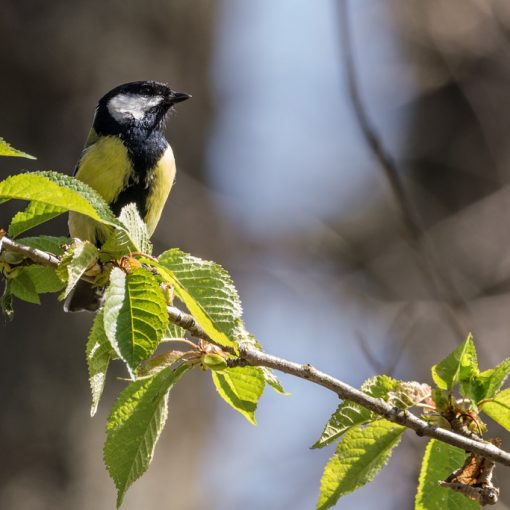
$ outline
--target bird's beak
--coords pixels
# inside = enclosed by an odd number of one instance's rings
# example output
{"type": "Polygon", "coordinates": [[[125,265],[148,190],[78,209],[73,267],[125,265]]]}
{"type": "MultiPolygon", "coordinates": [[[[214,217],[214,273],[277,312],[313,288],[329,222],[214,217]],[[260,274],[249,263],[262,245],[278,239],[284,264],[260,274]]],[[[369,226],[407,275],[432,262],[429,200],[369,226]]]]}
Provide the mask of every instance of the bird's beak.
{"type": "Polygon", "coordinates": [[[177,92],[173,92],[173,90],[168,99],[170,103],[173,104],[181,102],[186,100],[192,97],[191,95],[185,93],[177,92]]]}

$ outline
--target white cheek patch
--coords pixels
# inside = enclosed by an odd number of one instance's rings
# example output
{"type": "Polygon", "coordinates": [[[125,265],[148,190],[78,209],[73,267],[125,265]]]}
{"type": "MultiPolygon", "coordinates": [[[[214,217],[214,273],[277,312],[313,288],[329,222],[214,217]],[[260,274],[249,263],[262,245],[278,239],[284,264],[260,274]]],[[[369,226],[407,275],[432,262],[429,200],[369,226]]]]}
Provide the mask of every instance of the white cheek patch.
{"type": "Polygon", "coordinates": [[[147,111],[156,106],[164,99],[160,96],[154,97],[128,93],[126,94],[119,94],[109,100],[107,107],[110,114],[117,122],[121,123],[131,119],[140,120],[144,117],[147,111]]]}

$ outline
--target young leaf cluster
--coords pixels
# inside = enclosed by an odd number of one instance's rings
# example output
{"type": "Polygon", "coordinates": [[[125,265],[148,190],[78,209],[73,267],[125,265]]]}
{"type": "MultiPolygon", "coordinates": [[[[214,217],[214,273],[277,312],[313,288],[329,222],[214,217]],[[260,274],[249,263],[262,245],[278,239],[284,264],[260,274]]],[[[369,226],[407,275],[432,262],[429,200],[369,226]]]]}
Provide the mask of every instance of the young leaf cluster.
{"type": "MultiPolygon", "coordinates": [[[[481,440],[486,428],[479,414],[484,413],[510,431],[510,390],[500,390],[510,372],[510,357],[494,368],[480,372],[473,338],[470,334],[451,354],[432,368],[432,378],[437,387],[433,389],[426,384],[398,381],[387,376],[378,376],[368,380],[362,385],[361,390],[369,395],[382,399],[400,409],[418,408],[423,411],[422,417],[431,423],[451,430],[463,435],[481,440]]],[[[394,448],[399,444],[405,428],[383,419],[356,403],[345,401],[340,404],[327,423],[321,436],[312,448],[321,448],[339,439],[335,453],[324,469],[317,508],[323,510],[333,507],[341,497],[361,487],[373,479],[388,461],[394,448]]],[[[457,493],[439,483],[462,466],[467,457],[466,452],[431,438],[426,448],[422,463],[415,505],[415,510],[450,510],[479,508],[484,486],[481,480],[473,479],[473,487],[458,482],[457,493]]]]}
{"type": "Polygon", "coordinates": [[[170,390],[188,370],[198,367],[208,372],[220,397],[250,422],[255,424],[255,412],[267,380],[279,391],[284,391],[271,370],[250,366],[229,367],[226,361],[236,355],[238,342],[249,337],[243,323],[240,299],[229,275],[220,265],[191,256],[177,249],[171,249],[154,258],[146,226],[133,203],[126,205],[117,219],[102,198],[95,191],[74,178],[53,172],[34,172],[12,176],[0,182],[0,201],[16,199],[29,201],[25,210],[15,215],[9,227],[10,236],[16,236],[66,211],[73,211],[87,216],[108,228],[111,232],[103,246],[94,246],[89,241],[43,236],[16,239],[20,244],[43,249],[59,258],[58,267],[39,266],[10,251],[0,252],[0,272],[6,284],[2,302],[4,310],[12,314],[12,297],[35,303],[40,303],[39,294],[47,292],[61,292],[59,299],[65,299],[80,280],[87,280],[104,294],[104,303],[94,319],[86,347],[86,354],[92,398],[91,416],[97,411],[110,363],[116,361],[125,364],[130,381],[113,407],[107,422],[107,434],[104,450],[104,462],[118,490],[117,506],[120,505],[129,486],[147,470],[167,416],[167,401],[170,390]],[[167,308],[177,298],[216,345],[201,340],[197,343],[186,337],[183,329],[169,322],[167,308]],[[173,344],[188,346],[184,350],[168,349],[173,344]]]}

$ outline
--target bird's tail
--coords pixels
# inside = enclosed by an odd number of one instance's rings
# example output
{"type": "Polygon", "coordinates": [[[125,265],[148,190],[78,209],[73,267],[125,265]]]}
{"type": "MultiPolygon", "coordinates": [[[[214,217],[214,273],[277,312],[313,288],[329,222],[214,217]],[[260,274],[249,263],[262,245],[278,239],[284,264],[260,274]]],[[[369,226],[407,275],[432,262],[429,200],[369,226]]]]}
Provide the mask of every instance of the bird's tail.
{"type": "Polygon", "coordinates": [[[94,312],[100,308],[104,300],[104,288],[91,286],[93,285],[87,281],[80,280],[66,299],[64,305],[64,311],[69,312],[89,311],[94,312]]]}

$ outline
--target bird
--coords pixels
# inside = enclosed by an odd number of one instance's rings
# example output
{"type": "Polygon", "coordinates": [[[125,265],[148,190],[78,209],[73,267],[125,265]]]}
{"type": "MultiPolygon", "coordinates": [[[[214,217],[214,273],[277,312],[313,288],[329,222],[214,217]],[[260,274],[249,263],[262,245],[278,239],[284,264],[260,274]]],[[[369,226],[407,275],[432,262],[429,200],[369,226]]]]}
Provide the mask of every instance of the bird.
{"type": "MultiPolygon", "coordinates": [[[[125,205],[133,202],[147,226],[148,234],[152,235],[158,223],[175,178],[176,168],[173,151],[165,136],[166,120],[174,105],[190,98],[189,94],[172,90],[168,85],[157,81],[134,81],[117,86],[99,99],[94,117],[93,124],[74,172],[74,177],[90,186],[99,193],[117,216],[125,205]]],[[[79,213],[70,212],[68,222],[70,237],[88,241],[100,247],[111,233],[111,229],[79,213]]],[[[64,311],[96,311],[101,307],[103,290],[85,281],[79,281],[64,303],[64,311]]]]}

